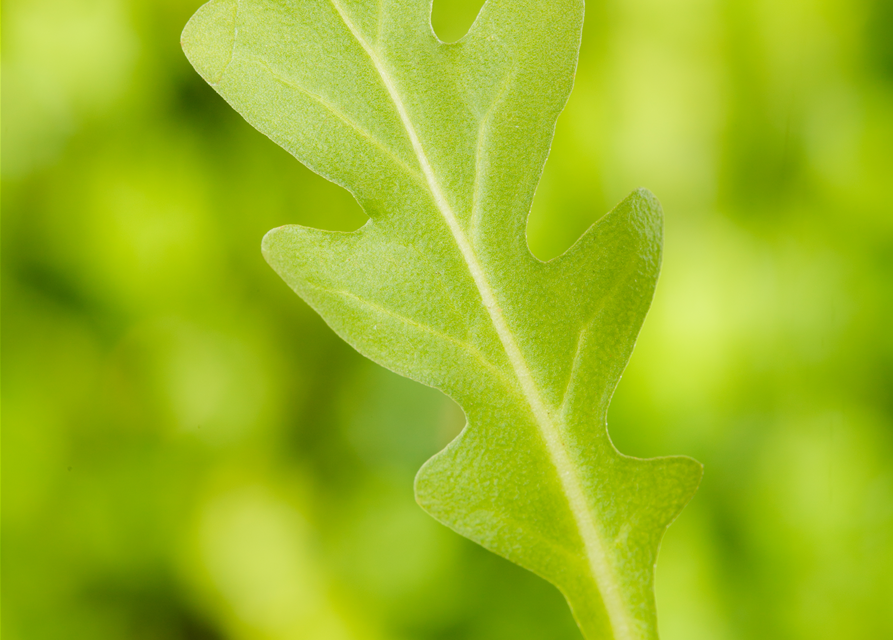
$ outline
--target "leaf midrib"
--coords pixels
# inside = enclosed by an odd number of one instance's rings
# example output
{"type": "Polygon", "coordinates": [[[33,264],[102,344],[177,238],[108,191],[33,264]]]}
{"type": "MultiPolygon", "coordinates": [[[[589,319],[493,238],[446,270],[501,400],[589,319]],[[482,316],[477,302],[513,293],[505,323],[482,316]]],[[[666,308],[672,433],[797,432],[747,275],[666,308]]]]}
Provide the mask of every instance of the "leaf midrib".
{"type": "Polygon", "coordinates": [[[475,251],[443,193],[401,97],[376,50],[372,48],[350,19],[338,0],[329,0],[351,34],[368,56],[386,89],[406,131],[435,203],[455,240],[513,369],[524,396],[536,421],[578,529],[593,578],[603,600],[613,635],[616,640],[634,640],[630,617],[605,551],[605,546],[594,517],[587,504],[580,480],[560,435],[560,431],[544,401],[528,365],[506,320],[475,251]]]}

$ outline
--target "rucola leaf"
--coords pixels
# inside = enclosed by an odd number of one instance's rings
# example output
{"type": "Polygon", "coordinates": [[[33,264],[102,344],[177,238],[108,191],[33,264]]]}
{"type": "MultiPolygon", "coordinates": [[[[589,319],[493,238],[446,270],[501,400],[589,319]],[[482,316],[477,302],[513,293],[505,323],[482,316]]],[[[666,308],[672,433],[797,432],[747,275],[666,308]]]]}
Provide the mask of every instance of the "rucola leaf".
{"type": "Polygon", "coordinates": [[[352,192],[371,220],[350,234],[285,225],[268,233],[262,245],[267,261],[349,344],[381,365],[445,392],[462,406],[469,422],[461,435],[420,469],[415,486],[418,503],[443,524],[553,582],[564,593],[586,638],[622,640],[657,638],[652,573],[661,536],[697,488],[702,466],[686,457],[637,460],[617,453],[607,434],[606,411],[652,298],[660,263],[662,222],[659,204],[647,190],[636,191],[597,223],[567,253],[545,264],[531,255],[525,239],[526,220],[559,115],[572,88],[583,18],[583,0],[488,0],[467,36],[455,44],[440,43],[430,27],[431,0],[213,0],[198,11],[183,32],[183,47],[196,69],[241,115],[311,169],[352,192]]]}

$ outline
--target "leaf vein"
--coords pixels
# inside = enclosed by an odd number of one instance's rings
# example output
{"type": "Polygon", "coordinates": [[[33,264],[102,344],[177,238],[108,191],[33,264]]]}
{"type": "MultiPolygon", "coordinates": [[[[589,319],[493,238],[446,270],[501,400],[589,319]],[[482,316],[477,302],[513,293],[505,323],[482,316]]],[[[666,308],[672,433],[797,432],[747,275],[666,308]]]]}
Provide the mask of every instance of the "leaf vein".
{"type": "Polygon", "coordinates": [[[585,339],[594,322],[594,317],[584,325],[579,332],[571,369],[568,380],[562,395],[559,413],[564,419],[566,416],[567,406],[570,392],[571,392],[580,366],[582,361],[582,356],[585,339]]]}
{"type": "Polygon", "coordinates": [[[472,344],[445,333],[431,326],[404,315],[395,312],[346,290],[336,289],[308,283],[313,288],[320,291],[352,299],[364,306],[371,309],[380,314],[388,316],[398,321],[409,325],[419,330],[430,334],[440,339],[448,341],[464,350],[494,374],[505,387],[512,388],[501,369],[491,362],[472,344]]]}
{"type": "Polygon", "coordinates": [[[468,226],[470,235],[474,239],[477,235],[477,227],[481,215],[482,183],[480,167],[484,148],[484,144],[488,137],[493,115],[513,77],[512,74],[507,74],[503,79],[496,97],[482,118],[478,130],[475,155],[475,170],[471,214],[468,226]]]}
{"type": "Polygon", "coordinates": [[[405,173],[415,181],[424,184],[424,177],[403,161],[399,156],[363,127],[326,99],[302,86],[290,79],[276,72],[267,61],[259,57],[249,57],[249,61],[263,66],[274,79],[283,84],[302,93],[322,106],[338,119],[351,128],[364,139],[381,150],[405,173]]]}

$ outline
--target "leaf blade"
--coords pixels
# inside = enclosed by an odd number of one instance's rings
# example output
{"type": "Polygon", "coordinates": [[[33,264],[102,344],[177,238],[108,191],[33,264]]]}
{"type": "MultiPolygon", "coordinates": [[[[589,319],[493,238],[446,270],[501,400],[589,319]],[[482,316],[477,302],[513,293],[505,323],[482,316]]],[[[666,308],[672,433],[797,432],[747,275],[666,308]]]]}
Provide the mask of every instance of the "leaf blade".
{"type": "Polygon", "coordinates": [[[488,0],[467,36],[453,46],[440,43],[429,29],[430,0],[382,0],[381,4],[332,0],[215,0],[197,13],[184,33],[184,49],[205,78],[249,121],[315,171],[350,190],[372,220],[352,235],[285,226],[266,235],[263,250],[268,262],[346,341],[373,360],[451,395],[465,409],[469,424],[457,439],[423,466],[416,479],[416,499],[435,519],[552,581],[565,594],[586,637],[622,640],[654,638],[653,569],[660,538],[697,487],[701,466],[686,457],[641,461],[618,454],[607,435],[606,409],[650,304],[660,265],[661,213],[654,196],[639,190],[600,221],[564,255],[544,265],[527,250],[524,225],[557,120],[571,89],[582,22],[581,0],[488,0]]]}

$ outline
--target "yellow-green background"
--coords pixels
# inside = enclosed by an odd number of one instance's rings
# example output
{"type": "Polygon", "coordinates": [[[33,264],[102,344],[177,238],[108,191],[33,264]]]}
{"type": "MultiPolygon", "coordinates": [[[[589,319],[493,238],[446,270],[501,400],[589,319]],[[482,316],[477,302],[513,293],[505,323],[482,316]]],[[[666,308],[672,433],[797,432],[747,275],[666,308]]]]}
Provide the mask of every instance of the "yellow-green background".
{"type": "MultiPolygon", "coordinates": [[[[395,376],[352,353],[264,264],[258,247],[264,231],[287,222],[350,230],[364,219],[350,195],[312,174],[241,120],[191,69],[178,47],[179,31],[200,2],[183,0],[7,0],[2,7],[2,635],[5,640],[348,640],[578,639],[569,611],[554,588],[439,526],[413,503],[412,480],[417,467],[461,428],[461,412],[436,392],[395,376]]],[[[666,255],[656,300],[610,413],[611,434],[621,451],[633,455],[690,454],[706,464],[703,487],[666,536],[656,576],[663,640],[882,640],[893,638],[893,148],[893,3],[889,0],[609,0],[590,3],[576,88],[563,117],[531,217],[529,242],[537,256],[551,258],[635,187],[648,186],[662,199],[666,214],[666,255]]],[[[456,39],[472,20],[480,1],[435,0],[435,25],[445,39],[456,39]]]]}

